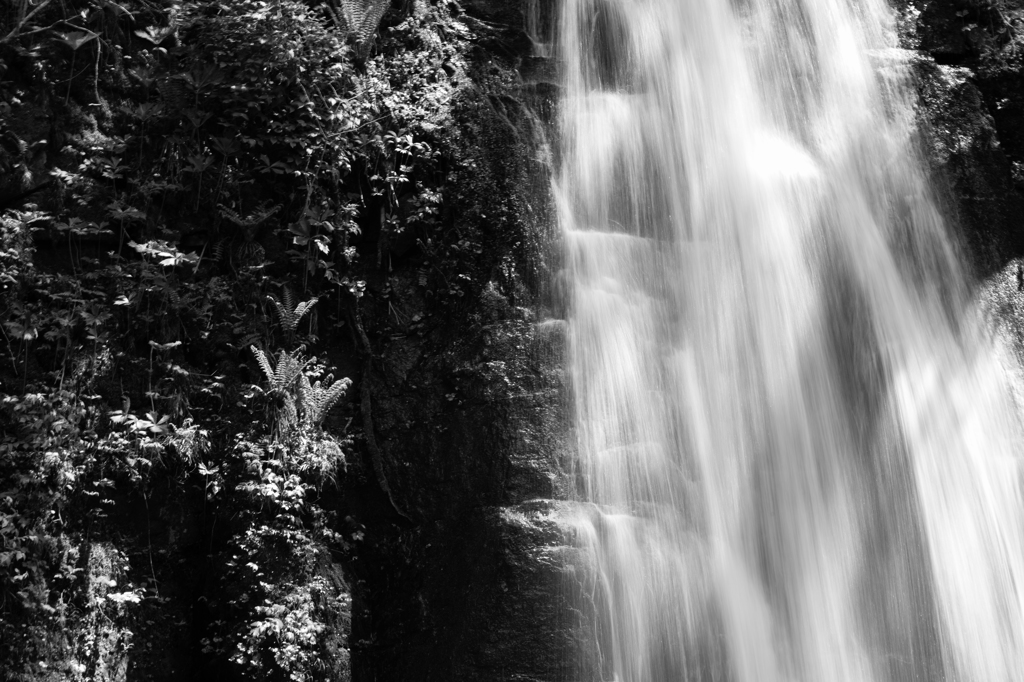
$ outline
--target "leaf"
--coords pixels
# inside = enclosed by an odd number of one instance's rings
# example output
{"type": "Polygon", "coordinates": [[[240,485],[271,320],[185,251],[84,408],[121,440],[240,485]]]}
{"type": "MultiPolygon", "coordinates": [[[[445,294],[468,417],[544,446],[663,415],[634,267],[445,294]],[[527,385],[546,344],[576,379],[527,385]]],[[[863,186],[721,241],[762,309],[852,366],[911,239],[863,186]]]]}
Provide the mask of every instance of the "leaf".
{"type": "MultiPolygon", "coordinates": [[[[175,246],[162,240],[153,240],[140,244],[129,240],[128,245],[142,255],[157,257],[160,265],[173,266],[184,264],[189,264],[193,265],[199,262],[199,256],[193,252],[185,253],[180,252],[175,246]]],[[[173,295],[173,288],[170,293],[173,295]]]]}
{"type": "Polygon", "coordinates": [[[213,159],[211,156],[197,155],[191,155],[187,160],[192,164],[192,168],[188,169],[197,172],[203,172],[209,168],[213,163],[213,159]]]}
{"type": "Polygon", "coordinates": [[[234,156],[241,151],[241,145],[237,139],[225,137],[215,137],[210,142],[210,146],[216,151],[226,157],[234,156]]]}
{"type": "Polygon", "coordinates": [[[158,102],[153,103],[143,103],[137,106],[133,112],[135,116],[144,122],[153,118],[163,112],[163,104],[158,102]]]}
{"type": "Polygon", "coordinates": [[[136,423],[138,420],[135,416],[119,410],[110,412],[108,416],[112,423],[119,425],[126,424],[130,426],[136,423]]]}
{"type": "Polygon", "coordinates": [[[293,243],[304,247],[309,241],[312,236],[312,231],[307,219],[304,217],[297,222],[289,224],[288,229],[294,236],[293,243]]]}
{"type": "Polygon", "coordinates": [[[263,370],[269,381],[272,383],[274,378],[274,371],[271,365],[268,357],[264,351],[253,346],[250,346],[251,351],[253,352],[260,366],[263,370]]]}
{"type": "Polygon", "coordinates": [[[183,112],[186,117],[193,125],[196,128],[200,128],[204,123],[210,119],[212,115],[211,113],[194,109],[187,109],[183,112]]]}
{"type": "Polygon", "coordinates": [[[76,51],[85,44],[98,37],[98,34],[91,31],[76,31],[64,34],[58,34],[60,41],[69,46],[72,50],[76,51]]]}
{"type": "Polygon", "coordinates": [[[31,341],[38,337],[38,332],[35,327],[25,326],[19,323],[11,321],[2,323],[11,335],[20,340],[25,341],[31,341]]]}
{"type": "Polygon", "coordinates": [[[169,431],[168,424],[170,419],[169,415],[164,415],[160,416],[152,412],[146,413],[147,420],[139,420],[136,428],[139,430],[145,430],[154,434],[161,434],[169,431]]]}
{"type": "Polygon", "coordinates": [[[141,601],[141,597],[134,592],[123,592],[119,593],[106,594],[105,598],[110,601],[120,604],[126,603],[138,603],[141,601]]]}
{"type": "Polygon", "coordinates": [[[201,66],[197,66],[187,73],[183,74],[184,79],[198,90],[201,90],[209,86],[221,83],[225,77],[225,73],[219,69],[217,65],[208,63],[201,66]]]}
{"type": "Polygon", "coordinates": [[[147,88],[156,82],[156,78],[153,74],[152,68],[147,66],[142,66],[127,72],[138,79],[141,84],[147,88]]]}
{"type": "Polygon", "coordinates": [[[167,266],[174,267],[179,265],[188,264],[195,265],[198,261],[198,256],[192,253],[188,254],[176,253],[158,261],[158,264],[162,266],[167,266]]]}
{"type": "Polygon", "coordinates": [[[135,35],[151,43],[156,46],[158,46],[174,33],[174,27],[161,27],[151,26],[143,29],[134,31],[135,35]]]}
{"type": "Polygon", "coordinates": [[[126,16],[134,22],[134,15],[123,6],[111,0],[101,0],[100,4],[104,9],[108,10],[117,17],[126,16]]]}
{"type": "Polygon", "coordinates": [[[144,221],[146,218],[146,214],[140,210],[122,203],[118,200],[107,205],[106,207],[111,217],[117,220],[133,220],[144,221]]]}
{"type": "Polygon", "coordinates": [[[219,467],[215,466],[211,468],[207,468],[206,464],[201,462],[198,466],[198,470],[201,475],[208,476],[214,475],[219,473],[219,467]]]}

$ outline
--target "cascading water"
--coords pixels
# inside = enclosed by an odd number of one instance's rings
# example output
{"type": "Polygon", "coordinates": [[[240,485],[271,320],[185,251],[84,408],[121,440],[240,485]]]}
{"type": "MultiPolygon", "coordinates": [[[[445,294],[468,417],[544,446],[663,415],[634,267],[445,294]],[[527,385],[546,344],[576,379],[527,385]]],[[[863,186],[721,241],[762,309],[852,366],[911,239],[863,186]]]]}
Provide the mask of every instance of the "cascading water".
{"type": "Polygon", "coordinates": [[[945,233],[915,152],[913,103],[905,81],[909,57],[894,47],[893,15],[883,0],[563,0],[558,40],[564,75],[560,169],[555,189],[566,246],[570,355],[581,505],[578,532],[597,577],[592,596],[603,675],[618,682],[733,681],[877,682],[928,681],[1018,682],[1024,678],[1024,504],[1021,488],[1021,432],[1010,361],[972,313],[957,250],[945,233]]]}

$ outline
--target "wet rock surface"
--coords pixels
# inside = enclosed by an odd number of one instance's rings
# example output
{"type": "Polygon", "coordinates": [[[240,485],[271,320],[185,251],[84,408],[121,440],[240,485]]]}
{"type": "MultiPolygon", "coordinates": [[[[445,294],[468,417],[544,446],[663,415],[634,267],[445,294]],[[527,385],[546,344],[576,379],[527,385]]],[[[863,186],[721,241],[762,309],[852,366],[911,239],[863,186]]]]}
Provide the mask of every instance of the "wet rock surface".
{"type": "Polygon", "coordinates": [[[1024,3],[1013,0],[992,3],[985,0],[914,0],[894,3],[900,15],[901,41],[919,54],[913,68],[918,90],[925,155],[931,166],[936,192],[948,218],[961,235],[975,273],[980,280],[994,274],[1024,249],[1020,219],[1024,205],[1024,134],[1024,49],[1024,3]]]}
{"type": "Polygon", "coordinates": [[[569,607],[565,557],[572,553],[571,532],[560,518],[559,500],[567,497],[570,484],[565,468],[569,448],[562,360],[564,326],[546,321],[554,270],[548,168],[543,161],[543,131],[555,108],[552,89],[528,84],[520,67],[532,64],[523,6],[496,0],[461,2],[462,17],[475,36],[468,75],[473,81],[456,106],[460,190],[447,217],[451,231],[440,241],[390,255],[389,266],[367,282],[369,304],[363,322],[372,352],[359,380],[365,430],[372,432],[374,447],[366,447],[363,483],[351,492],[345,513],[361,535],[348,571],[353,579],[352,663],[354,680],[537,680],[576,679],[572,669],[588,657],[580,655],[579,627],[569,607]],[[437,259],[457,259],[464,275],[438,277],[437,259]]]}

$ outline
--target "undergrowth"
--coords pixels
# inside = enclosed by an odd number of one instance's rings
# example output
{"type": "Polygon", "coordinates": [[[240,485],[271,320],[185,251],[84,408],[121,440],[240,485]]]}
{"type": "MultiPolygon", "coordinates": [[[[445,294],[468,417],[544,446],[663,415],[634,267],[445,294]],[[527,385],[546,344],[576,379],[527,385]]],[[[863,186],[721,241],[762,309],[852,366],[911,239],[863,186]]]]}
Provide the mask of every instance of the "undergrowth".
{"type": "Polygon", "coordinates": [[[123,679],[129,666],[144,676],[167,677],[180,662],[141,652],[198,632],[192,665],[260,680],[344,679],[348,671],[346,633],[350,599],[337,562],[347,543],[324,499],[339,489],[354,448],[348,378],[332,376],[325,338],[367,354],[361,321],[367,271],[387,266],[389,247],[401,238],[422,245],[436,260],[429,271],[453,300],[463,295],[457,252],[438,253],[446,184],[452,171],[450,105],[459,88],[468,31],[439,6],[417,0],[383,14],[384,2],[356,17],[352,2],[335,5],[278,0],[194,1],[162,7],[139,0],[1,0],[0,10],[0,382],[0,666],[11,680],[123,679]],[[195,605],[185,608],[169,586],[199,572],[195,605]]]}

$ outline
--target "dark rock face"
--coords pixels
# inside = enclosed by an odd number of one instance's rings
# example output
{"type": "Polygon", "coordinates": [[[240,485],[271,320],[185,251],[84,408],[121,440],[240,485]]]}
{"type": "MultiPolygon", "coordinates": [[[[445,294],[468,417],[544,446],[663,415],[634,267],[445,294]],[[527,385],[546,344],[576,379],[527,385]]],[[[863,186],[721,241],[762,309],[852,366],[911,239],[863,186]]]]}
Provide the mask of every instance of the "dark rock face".
{"type": "Polygon", "coordinates": [[[939,197],[950,219],[960,230],[976,275],[981,279],[993,274],[1024,249],[1024,240],[1019,217],[1024,209],[1024,99],[1024,3],[1014,0],[991,2],[984,0],[904,0],[894,3],[901,17],[903,44],[920,52],[915,69],[924,132],[925,154],[930,163],[939,197]]]}
{"type": "Polygon", "coordinates": [[[576,552],[565,544],[566,530],[559,520],[561,511],[556,503],[538,500],[520,505],[482,508],[458,521],[435,522],[403,537],[411,559],[401,587],[382,596],[375,606],[389,617],[376,628],[391,638],[363,651],[354,652],[363,674],[380,679],[409,680],[551,680],[575,679],[576,653],[585,643],[576,640],[583,630],[568,602],[574,590],[571,556],[576,552]],[[411,600],[405,586],[413,587],[411,600]]]}
{"type": "Polygon", "coordinates": [[[525,30],[525,20],[524,3],[520,0],[463,0],[462,7],[471,17],[499,25],[509,30],[525,30]]]}
{"type": "Polygon", "coordinates": [[[958,226],[976,275],[986,278],[1021,248],[1018,218],[1024,208],[1024,199],[1012,179],[1012,163],[1003,150],[994,121],[979,90],[972,81],[972,72],[966,68],[938,64],[930,60],[920,60],[915,65],[918,92],[924,109],[927,141],[926,155],[932,169],[939,200],[951,220],[958,226]]]}
{"type": "Polygon", "coordinates": [[[916,23],[919,42],[918,48],[928,53],[939,63],[952,64],[962,64],[965,60],[976,59],[1007,44],[1011,38],[1010,17],[1004,14],[1000,6],[1006,3],[994,3],[987,0],[941,0],[912,3],[916,13],[919,13],[916,23]]]}
{"type": "Polygon", "coordinates": [[[365,328],[374,353],[360,381],[368,445],[365,484],[350,494],[351,521],[365,532],[349,568],[353,584],[353,680],[468,681],[577,679],[581,630],[569,606],[574,589],[571,533],[555,500],[566,498],[570,484],[563,467],[569,449],[562,370],[563,324],[544,321],[552,272],[552,217],[547,166],[539,160],[541,130],[554,105],[550,85],[527,85],[518,67],[530,61],[531,40],[524,30],[525,14],[520,4],[495,0],[462,2],[463,20],[476,37],[467,72],[472,81],[456,104],[456,155],[461,164],[449,216],[454,245],[424,245],[425,250],[448,248],[448,257],[464,264],[464,274],[439,279],[427,261],[392,251],[390,268],[369,283],[365,328]],[[380,481],[370,474],[373,449],[380,458],[380,481]]]}

